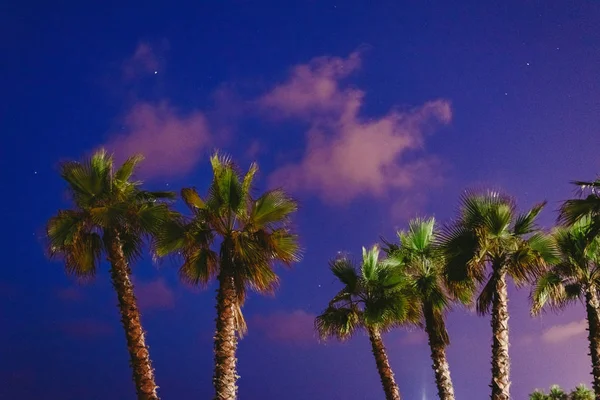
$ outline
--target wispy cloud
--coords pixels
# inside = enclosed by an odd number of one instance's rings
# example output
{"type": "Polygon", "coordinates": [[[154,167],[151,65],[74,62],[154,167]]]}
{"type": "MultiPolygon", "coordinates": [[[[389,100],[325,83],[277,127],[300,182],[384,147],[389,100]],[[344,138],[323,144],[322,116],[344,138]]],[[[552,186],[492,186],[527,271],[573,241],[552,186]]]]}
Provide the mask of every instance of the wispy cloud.
{"type": "Polygon", "coordinates": [[[284,184],[289,190],[305,190],[315,193],[327,202],[344,203],[361,196],[380,197],[395,189],[413,189],[417,182],[435,181],[440,174],[438,159],[423,153],[425,137],[436,125],[449,123],[452,118],[451,104],[445,100],[433,100],[413,109],[403,110],[395,109],[378,118],[362,118],[360,114],[366,92],[353,88],[342,88],[339,82],[360,66],[361,53],[355,52],[347,58],[331,57],[316,58],[307,64],[296,66],[287,81],[277,86],[258,101],[264,112],[276,118],[296,118],[309,124],[306,149],[300,162],[284,165],[271,176],[272,184],[284,184]]]}
{"type": "Polygon", "coordinates": [[[199,111],[184,113],[171,106],[168,102],[164,101],[157,104],[145,102],[136,103],[126,114],[122,121],[123,128],[121,132],[110,135],[105,147],[116,154],[117,158],[121,160],[133,154],[141,153],[149,160],[140,164],[140,175],[146,179],[179,176],[189,172],[195,167],[204,154],[212,139],[208,122],[204,114],[199,111]]]}
{"type": "Polygon", "coordinates": [[[129,81],[137,79],[147,75],[157,74],[163,65],[161,54],[168,48],[168,44],[165,40],[159,43],[153,44],[146,42],[139,43],[132,55],[123,62],[122,69],[123,79],[129,81]]]}
{"type": "Polygon", "coordinates": [[[172,290],[161,277],[155,280],[147,282],[135,282],[135,291],[138,301],[139,308],[150,310],[148,309],[169,309],[174,307],[175,303],[175,298],[173,290],[172,290]]]}
{"type": "Polygon", "coordinates": [[[291,312],[277,312],[266,315],[256,315],[251,318],[249,322],[250,332],[257,331],[268,339],[276,342],[304,346],[318,343],[314,331],[314,320],[315,316],[302,310],[296,310],[291,312]]]}
{"type": "Polygon", "coordinates": [[[553,344],[562,342],[577,336],[582,335],[586,332],[587,324],[586,320],[585,319],[573,322],[561,325],[556,325],[551,327],[543,332],[542,336],[542,340],[547,343],[553,344]]]}

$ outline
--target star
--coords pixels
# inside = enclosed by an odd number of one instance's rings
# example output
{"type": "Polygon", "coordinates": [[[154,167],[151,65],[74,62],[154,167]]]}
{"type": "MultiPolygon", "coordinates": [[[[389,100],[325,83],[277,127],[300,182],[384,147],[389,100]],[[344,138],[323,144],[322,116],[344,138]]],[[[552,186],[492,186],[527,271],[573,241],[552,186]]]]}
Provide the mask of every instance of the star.
{"type": "Polygon", "coordinates": [[[159,71],[154,71],[154,74],[157,74],[158,72],[159,71]]]}
{"type": "Polygon", "coordinates": [[[528,62],[525,64],[528,66],[530,66],[530,63],[528,62]]]}
{"type": "Polygon", "coordinates": [[[36,171],[34,171],[34,174],[37,175],[39,173],[36,171]]]}
{"type": "Polygon", "coordinates": [[[506,92],[503,94],[506,96],[509,94],[506,92]]]}

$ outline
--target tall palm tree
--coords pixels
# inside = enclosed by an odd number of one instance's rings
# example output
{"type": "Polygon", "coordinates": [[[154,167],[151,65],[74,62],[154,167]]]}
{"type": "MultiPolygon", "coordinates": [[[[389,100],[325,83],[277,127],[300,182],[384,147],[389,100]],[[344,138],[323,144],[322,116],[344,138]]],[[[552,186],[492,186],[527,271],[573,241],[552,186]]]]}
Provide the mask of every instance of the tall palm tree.
{"type": "Polygon", "coordinates": [[[213,381],[216,400],[234,400],[237,396],[236,352],[238,337],[245,333],[246,326],[241,310],[248,288],[260,293],[273,293],[278,283],[278,277],[273,270],[274,264],[278,262],[288,266],[300,260],[300,251],[297,236],[290,231],[290,217],[297,209],[297,203],[280,189],[269,191],[257,198],[252,197],[254,177],[259,168],[254,163],[243,177],[230,158],[216,154],[211,157],[213,177],[207,196],[203,198],[192,188],[183,189],[181,195],[193,215],[188,218],[175,218],[165,225],[155,240],[156,255],[164,256],[170,253],[180,253],[184,259],[179,273],[183,281],[196,285],[205,286],[216,277],[218,281],[216,331],[214,340],[215,366],[213,381]]]}
{"type": "Polygon", "coordinates": [[[489,191],[482,193],[466,192],[460,199],[460,212],[455,221],[445,227],[441,235],[442,246],[448,269],[447,273],[449,282],[467,283],[471,281],[483,285],[476,302],[476,309],[481,316],[491,312],[491,325],[493,334],[492,353],[492,400],[510,400],[510,362],[508,349],[509,345],[507,276],[511,277],[517,286],[525,285],[535,276],[543,271],[547,258],[552,255],[551,241],[537,229],[535,220],[545,203],[538,204],[526,213],[518,215],[513,198],[493,191],[489,191]]]}
{"type": "Polygon", "coordinates": [[[125,332],[138,399],[149,400],[159,399],[154,374],[130,276],[130,264],[141,256],[144,239],[155,233],[169,217],[170,212],[163,200],[173,199],[175,194],[168,192],[148,192],[140,188],[141,182],[131,180],[136,167],[143,157],[138,155],[131,157],[115,170],[112,157],[102,149],[83,162],[66,162],[61,165],[61,176],[67,183],[73,207],[67,210],[61,210],[46,223],[50,255],[63,257],[67,273],[80,279],[94,278],[102,256],[106,255],[111,266],[110,271],[113,286],[117,294],[121,319],[125,332]]]}
{"type": "Polygon", "coordinates": [[[341,257],[331,263],[331,271],[344,286],[334,297],[321,315],[316,317],[315,328],[322,339],[333,337],[343,341],[351,337],[357,330],[362,329],[367,331],[384,391],[387,400],[400,400],[400,393],[393,374],[382,338],[382,334],[394,327],[407,323],[416,323],[420,317],[418,307],[409,301],[414,295],[406,277],[396,269],[379,262],[379,248],[375,246],[369,250],[363,249],[362,263],[359,268],[346,257],[341,257]]]}
{"type": "Polygon", "coordinates": [[[580,219],[570,227],[561,227],[556,229],[553,236],[558,253],[558,260],[544,275],[539,278],[532,292],[532,314],[537,314],[546,306],[556,309],[562,309],[567,305],[579,300],[585,305],[587,314],[589,346],[592,364],[593,386],[596,398],[600,400],[600,299],[599,295],[600,287],[600,237],[593,233],[592,223],[589,217],[580,219]]]}
{"type": "Polygon", "coordinates": [[[408,231],[398,231],[399,244],[393,244],[384,240],[388,257],[384,262],[392,267],[404,269],[415,289],[415,301],[420,304],[423,317],[425,330],[428,336],[439,398],[443,400],[454,400],[455,396],[448,362],[446,356],[446,348],[450,342],[444,319],[444,315],[453,301],[458,300],[468,304],[471,297],[471,292],[468,288],[452,293],[447,290],[445,283],[445,264],[442,252],[437,247],[437,233],[435,218],[422,219],[418,218],[410,221],[408,231]]]}

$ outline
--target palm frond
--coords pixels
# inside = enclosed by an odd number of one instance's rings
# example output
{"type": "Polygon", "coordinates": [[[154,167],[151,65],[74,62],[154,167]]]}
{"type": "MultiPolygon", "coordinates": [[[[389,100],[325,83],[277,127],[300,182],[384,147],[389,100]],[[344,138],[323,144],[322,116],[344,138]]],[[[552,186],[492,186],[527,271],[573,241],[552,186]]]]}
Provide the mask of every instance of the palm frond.
{"type": "Polygon", "coordinates": [[[360,277],[359,276],[355,266],[347,257],[340,257],[330,262],[330,268],[332,272],[341,283],[348,287],[349,292],[355,292],[359,282],[360,277]]]}
{"type": "Polygon", "coordinates": [[[320,338],[324,340],[331,337],[334,337],[342,341],[351,337],[356,331],[360,325],[360,315],[357,309],[353,307],[339,307],[329,306],[323,313],[316,317],[315,322],[315,328],[320,338]]]}
{"type": "Polygon", "coordinates": [[[76,239],[77,235],[84,229],[87,222],[85,213],[80,211],[66,210],[60,210],[57,215],[53,217],[48,221],[46,229],[50,253],[53,253],[66,246],[72,245],[76,239]]]}
{"type": "Polygon", "coordinates": [[[291,198],[282,189],[275,189],[277,190],[268,191],[257,199],[254,203],[251,210],[250,223],[259,228],[265,227],[276,226],[286,221],[292,213],[296,212],[298,208],[296,201],[291,198]]]}
{"type": "Polygon", "coordinates": [[[74,244],[63,247],[59,253],[63,257],[67,274],[81,280],[88,280],[94,277],[104,249],[103,241],[97,233],[93,232],[81,232],[73,243],[74,244]]]}
{"type": "Polygon", "coordinates": [[[216,253],[206,248],[198,248],[193,253],[189,254],[184,258],[183,264],[179,270],[180,279],[185,283],[197,286],[205,287],[209,282],[217,276],[218,272],[218,257],[216,253]]]}
{"type": "Polygon", "coordinates": [[[564,283],[561,277],[553,271],[550,271],[539,278],[533,288],[530,296],[532,304],[531,313],[535,315],[539,314],[542,309],[547,305],[555,310],[564,308],[572,298],[572,296],[568,296],[565,287],[564,283]]]}
{"type": "Polygon", "coordinates": [[[516,219],[514,224],[513,229],[514,234],[520,236],[528,234],[533,232],[537,230],[537,227],[535,221],[537,217],[546,205],[548,203],[544,201],[536,205],[530,210],[526,213],[518,215],[516,219]]]}
{"type": "Polygon", "coordinates": [[[132,176],[137,166],[140,162],[144,160],[144,155],[138,154],[130,157],[117,169],[114,175],[115,179],[121,181],[128,181],[132,176]]]}
{"type": "Polygon", "coordinates": [[[594,194],[590,194],[586,198],[580,199],[573,199],[565,201],[560,207],[559,210],[558,222],[564,225],[569,226],[574,224],[581,219],[587,216],[596,216],[600,215],[600,197],[594,194]]]}
{"type": "Polygon", "coordinates": [[[375,244],[371,249],[367,250],[364,246],[362,249],[362,258],[361,271],[363,279],[367,281],[376,281],[378,276],[379,247],[375,244]]]}
{"type": "Polygon", "coordinates": [[[486,284],[481,291],[477,299],[476,304],[476,310],[479,315],[484,315],[488,314],[492,305],[493,300],[495,293],[496,285],[498,277],[493,272],[486,284]]]}

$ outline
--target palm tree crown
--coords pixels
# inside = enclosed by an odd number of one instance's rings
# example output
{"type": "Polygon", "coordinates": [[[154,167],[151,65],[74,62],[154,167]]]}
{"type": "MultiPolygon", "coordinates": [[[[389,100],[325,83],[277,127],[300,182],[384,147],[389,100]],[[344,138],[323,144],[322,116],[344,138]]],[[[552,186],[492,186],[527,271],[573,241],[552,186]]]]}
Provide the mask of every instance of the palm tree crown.
{"type": "Polygon", "coordinates": [[[584,301],[587,291],[600,292],[600,237],[590,234],[591,226],[589,218],[583,218],[568,228],[562,227],[556,228],[552,235],[557,253],[557,259],[550,269],[537,280],[532,292],[532,313],[537,314],[546,306],[555,309],[562,309],[567,305],[578,300],[584,301]]]}
{"type": "Polygon", "coordinates": [[[411,301],[413,289],[410,285],[406,275],[391,266],[379,261],[379,246],[374,246],[369,250],[363,247],[362,263],[358,267],[347,257],[340,257],[329,264],[331,271],[344,286],[331,301],[323,313],[316,318],[315,323],[316,330],[323,339],[334,337],[340,340],[349,339],[358,329],[373,327],[383,332],[406,323],[418,323],[420,312],[417,305],[411,301]]]}
{"type": "Polygon", "coordinates": [[[546,202],[540,203],[525,213],[517,214],[515,203],[511,197],[492,191],[481,193],[466,192],[461,198],[460,214],[457,219],[445,227],[441,234],[441,247],[446,259],[448,283],[453,289],[456,284],[468,285],[473,282],[484,283],[483,288],[477,299],[476,306],[478,312],[482,315],[488,313],[494,296],[495,281],[499,278],[499,272],[508,274],[518,286],[528,283],[535,277],[542,273],[548,261],[553,260],[554,253],[551,239],[537,227],[536,219],[546,202]]]}
{"type": "MultiPolygon", "coordinates": [[[[383,262],[391,266],[404,269],[415,289],[416,299],[430,310],[435,319],[439,320],[450,307],[452,302],[458,300],[466,304],[471,301],[471,292],[468,286],[454,286],[452,292],[446,288],[446,271],[443,253],[437,245],[439,233],[437,232],[435,218],[424,219],[418,218],[410,221],[408,230],[397,232],[399,244],[385,242],[386,246],[385,250],[389,257],[383,262]]],[[[434,332],[435,340],[446,345],[450,344],[446,330],[437,325],[434,332]]]]}
{"type": "Polygon", "coordinates": [[[64,258],[67,273],[82,279],[94,277],[102,254],[108,249],[108,240],[116,233],[121,241],[124,253],[128,261],[133,261],[141,255],[144,238],[157,232],[162,224],[169,218],[170,212],[167,206],[162,200],[172,200],[176,196],[170,192],[150,192],[139,189],[141,182],[130,180],[139,162],[143,160],[143,156],[137,155],[130,158],[118,169],[114,171],[113,158],[101,149],[85,162],[66,162],[61,165],[61,176],[68,184],[68,188],[74,207],[68,210],[61,210],[49,220],[47,227],[50,255],[64,258]]]}
{"type": "MultiPolygon", "coordinates": [[[[189,218],[174,218],[156,235],[155,246],[158,257],[173,253],[180,253],[183,257],[183,264],[180,270],[180,277],[184,282],[204,287],[224,269],[230,270],[239,307],[244,304],[247,288],[262,293],[272,293],[280,280],[273,270],[274,263],[279,262],[287,266],[300,260],[301,254],[297,235],[290,231],[290,216],[297,211],[297,203],[281,189],[270,190],[257,198],[252,197],[253,181],[259,167],[254,163],[243,177],[237,167],[229,157],[215,153],[210,159],[213,170],[213,179],[206,198],[202,198],[194,188],[183,188],[180,194],[193,215],[189,218]]],[[[242,314],[238,313],[239,333],[246,331],[242,314]]]]}

